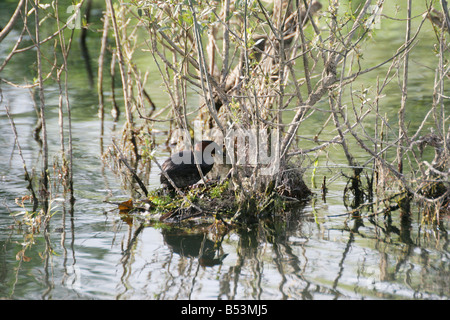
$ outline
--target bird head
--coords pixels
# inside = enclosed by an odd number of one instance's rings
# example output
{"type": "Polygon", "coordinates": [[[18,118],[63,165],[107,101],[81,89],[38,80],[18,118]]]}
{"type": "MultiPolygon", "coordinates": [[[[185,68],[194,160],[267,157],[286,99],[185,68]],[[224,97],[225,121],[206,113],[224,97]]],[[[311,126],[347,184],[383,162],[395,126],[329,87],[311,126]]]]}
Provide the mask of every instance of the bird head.
{"type": "Polygon", "coordinates": [[[195,144],[195,151],[202,152],[204,156],[205,155],[209,155],[213,156],[218,155],[222,155],[223,153],[222,149],[220,148],[218,144],[213,141],[209,140],[203,140],[195,144]]]}

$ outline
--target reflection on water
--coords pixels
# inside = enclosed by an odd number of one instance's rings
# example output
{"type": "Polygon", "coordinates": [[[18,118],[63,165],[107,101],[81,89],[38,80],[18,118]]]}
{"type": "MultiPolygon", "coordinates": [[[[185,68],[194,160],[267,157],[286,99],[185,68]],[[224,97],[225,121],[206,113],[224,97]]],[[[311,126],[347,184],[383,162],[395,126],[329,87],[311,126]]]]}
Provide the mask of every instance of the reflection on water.
{"type": "Polygon", "coordinates": [[[268,219],[255,228],[231,231],[222,235],[148,225],[136,219],[130,224],[123,221],[116,212],[105,209],[106,214],[92,208],[99,202],[76,204],[73,212],[64,206],[55,215],[46,231],[34,236],[32,245],[19,257],[25,241],[30,241],[25,230],[10,229],[11,219],[2,212],[1,218],[0,257],[0,296],[4,298],[53,299],[263,299],[449,299],[449,286],[448,240],[446,232],[410,221],[390,221],[378,216],[373,219],[324,218],[328,208],[323,204],[309,206],[296,212],[286,213],[286,219],[268,219]]]}
{"type": "Polygon", "coordinates": [[[208,267],[221,264],[223,259],[228,255],[221,253],[221,248],[220,243],[214,242],[212,240],[208,239],[206,234],[192,234],[176,231],[178,230],[172,230],[162,229],[163,240],[171,251],[183,257],[189,258],[197,258],[199,263],[203,267],[208,267]]]}
{"type": "Polygon", "coordinates": [[[448,258],[445,252],[448,241],[444,233],[439,240],[419,233],[417,227],[408,222],[397,224],[385,220],[363,221],[356,219],[346,222],[340,220],[327,227],[328,223],[317,224],[306,207],[305,211],[294,213],[285,221],[266,221],[257,228],[231,232],[213,240],[210,234],[189,234],[185,232],[162,230],[158,232],[151,228],[129,226],[129,238],[133,239],[133,249],[125,253],[122,260],[124,273],[120,284],[124,291],[116,298],[175,299],[289,299],[408,298],[448,298],[448,258]]]}
{"type": "MultiPolygon", "coordinates": [[[[129,197],[109,169],[103,165],[100,155],[99,120],[75,120],[76,154],[75,170],[76,202],[73,208],[64,202],[55,202],[52,219],[47,229],[32,235],[25,226],[18,227],[10,213],[21,212],[14,202],[15,198],[27,194],[19,158],[10,154],[12,139],[8,121],[2,113],[0,119],[0,138],[8,152],[1,153],[0,209],[0,298],[29,299],[293,299],[449,299],[450,277],[447,229],[449,219],[444,219],[440,228],[420,224],[420,216],[414,214],[411,220],[402,221],[395,212],[390,220],[381,215],[370,218],[351,217],[341,214],[348,211],[342,203],[342,184],[330,185],[326,201],[318,197],[297,210],[286,212],[284,217],[277,219],[267,219],[254,228],[230,231],[224,234],[204,233],[174,225],[169,228],[155,223],[144,223],[139,219],[124,222],[115,207],[102,201],[107,200],[123,200],[129,197]]],[[[38,152],[38,145],[29,135],[34,122],[26,115],[15,114],[16,120],[21,129],[21,144],[30,162],[38,152]]],[[[109,141],[114,123],[106,123],[104,145],[109,141]]],[[[157,171],[150,172],[150,188],[158,187],[157,171]]],[[[50,129],[51,145],[57,145],[58,134],[50,129]]],[[[49,128],[56,128],[57,119],[49,119],[49,128]]],[[[158,156],[165,157],[166,153],[162,151],[158,156]]]]}
{"type": "Polygon", "coordinates": [[[189,232],[142,224],[137,219],[130,224],[124,222],[110,206],[101,205],[100,194],[97,199],[87,199],[77,202],[73,212],[63,207],[56,212],[47,230],[29,239],[26,230],[11,229],[12,219],[3,210],[0,219],[0,297],[6,298],[59,299],[97,298],[112,299],[281,299],[422,298],[449,299],[449,278],[448,239],[445,231],[421,225],[415,221],[392,221],[379,217],[368,219],[325,218],[331,212],[338,212],[335,204],[331,210],[332,194],[327,203],[310,204],[297,212],[287,212],[285,219],[267,220],[257,227],[243,230],[234,230],[222,235],[189,232]],[[23,256],[18,256],[27,241],[33,241],[23,256]]]}

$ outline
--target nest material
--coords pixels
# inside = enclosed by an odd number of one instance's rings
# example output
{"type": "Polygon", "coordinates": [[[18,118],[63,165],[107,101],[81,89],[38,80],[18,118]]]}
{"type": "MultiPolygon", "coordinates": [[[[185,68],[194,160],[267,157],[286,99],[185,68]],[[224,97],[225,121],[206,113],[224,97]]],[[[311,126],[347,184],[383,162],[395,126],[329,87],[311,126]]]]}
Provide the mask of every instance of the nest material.
{"type": "Polygon", "coordinates": [[[308,188],[303,180],[303,172],[296,168],[291,168],[286,170],[281,173],[279,186],[276,191],[281,195],[286,197],[293,198],[299,200],[304,200],[313,194],[309,188],[308,188]]]}
{"type": "Polygon", "coordinates": [[[286,205],[300,204],[307,200],[312,193],[302,179],[303,173],[294,167],[281,173],[279,177],[279,187],[275,189],[276,177],[266,177],[259,179],[260,187],[252,192],[247,187],[245,192],[231,183],[231,178],[223,182],[211,181],[206,185],[200,184],[183,190],[186,195],[180,196],[175,193],[167,194],[166,189],[154,190],[146,201],[152,204],[145,208],[137,203],[127,207],[127,212],[138,207],[143,209],[151,217],[159,217],[160,222],[171,223],[177,223],[188,220],[202,222],[208,222],[220,220],[226,224],[236,222],[240,224],[251,224],[257,222],[261,217],[283,215],[286,209],[286,205]]]}

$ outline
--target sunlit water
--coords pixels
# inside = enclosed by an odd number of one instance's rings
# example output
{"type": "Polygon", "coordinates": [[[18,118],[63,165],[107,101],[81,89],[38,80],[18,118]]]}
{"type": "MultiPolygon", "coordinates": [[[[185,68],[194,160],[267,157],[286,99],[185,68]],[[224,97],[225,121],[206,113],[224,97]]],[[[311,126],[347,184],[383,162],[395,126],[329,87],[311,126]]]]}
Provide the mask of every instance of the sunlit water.
{"type": "MultiPolygon", "coordinates": [[[[75,206],[72,213],[68,204],[58,199],[52,202],[52,217],[47,231],[30,235],[26,226],[19,227],[13,216],[23,211],[14,201],[27,194],[23,166],[4,107],[8,103],[18,131],[20,145],[29,171],[39,175],[39,146],[32,136],[36,116],[28,90],[1,85],[3,97],[0,114],[0,298],[25,299],[295,299],[448,299],[450,295],[450,270],[447,231],[448,219],[444,218],[442,228],[420,224],[420,214],[415,209],[410,224],[401,224],[397,211],[393,213],[392,223],[379,216],[361,221],[342,214],[348,211],[342,200],[345,183],[341,178],[331,182],[325,202],[319,194],[301,209],[286,213],[285,220],[266,222],[250,230],[234,230],[219,238],[198,232],[187,234],[165,228],[159,224],[142,228],[138,218],[129,224],[122,220],[115,206],[105,201],[125,201],[131,196],[124,190],[119,179],[101,159],[102,151],[110,146],[111,138],[120,132],[121,124],[114,124],[108,115],[105,124],[105,135],[101,141],[96,94],[82,85],[84,70],[80,67],[71,89],[73,114],[75,206]],[[26,247],[23,258],[18,253],[26,247]]],[[[48,121],[51,164],[59,157],[59,130],[57,114],[57,91],[49,85],[48,121]]],[[[154,168],[150,177],[150,190],[158,187],[158,170],[154,168]]],[[[160,147],[157,154],[162,161],[169,153],[160,147]]],[[[331,174],[326,169],[321,174],[331,174]]]]}

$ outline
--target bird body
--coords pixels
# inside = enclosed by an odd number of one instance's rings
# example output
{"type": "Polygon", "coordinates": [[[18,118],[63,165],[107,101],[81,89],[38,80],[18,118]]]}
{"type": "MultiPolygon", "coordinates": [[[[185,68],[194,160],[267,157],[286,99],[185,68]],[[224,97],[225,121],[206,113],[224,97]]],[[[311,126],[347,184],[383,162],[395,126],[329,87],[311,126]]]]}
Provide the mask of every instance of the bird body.
{"type": "MultiPolygon", "coordinates": [[[[174,154],[165,161],[161,167],[162,169],[169,177],[178,188],[184,188],[193,185],[202,179],[199,170],[200,169],[204,177],[209,172],[210,172],[214,164],[214,159],[213,157],[216,151],[219,151],[219,147],[215,142],[205,140],[196,144],[193,151],[188,150],[180,151],[174,154]]],[[[163,188],[173,189],[172,185],[163,172],[161,172],[160,181],[163,188]]]]}

